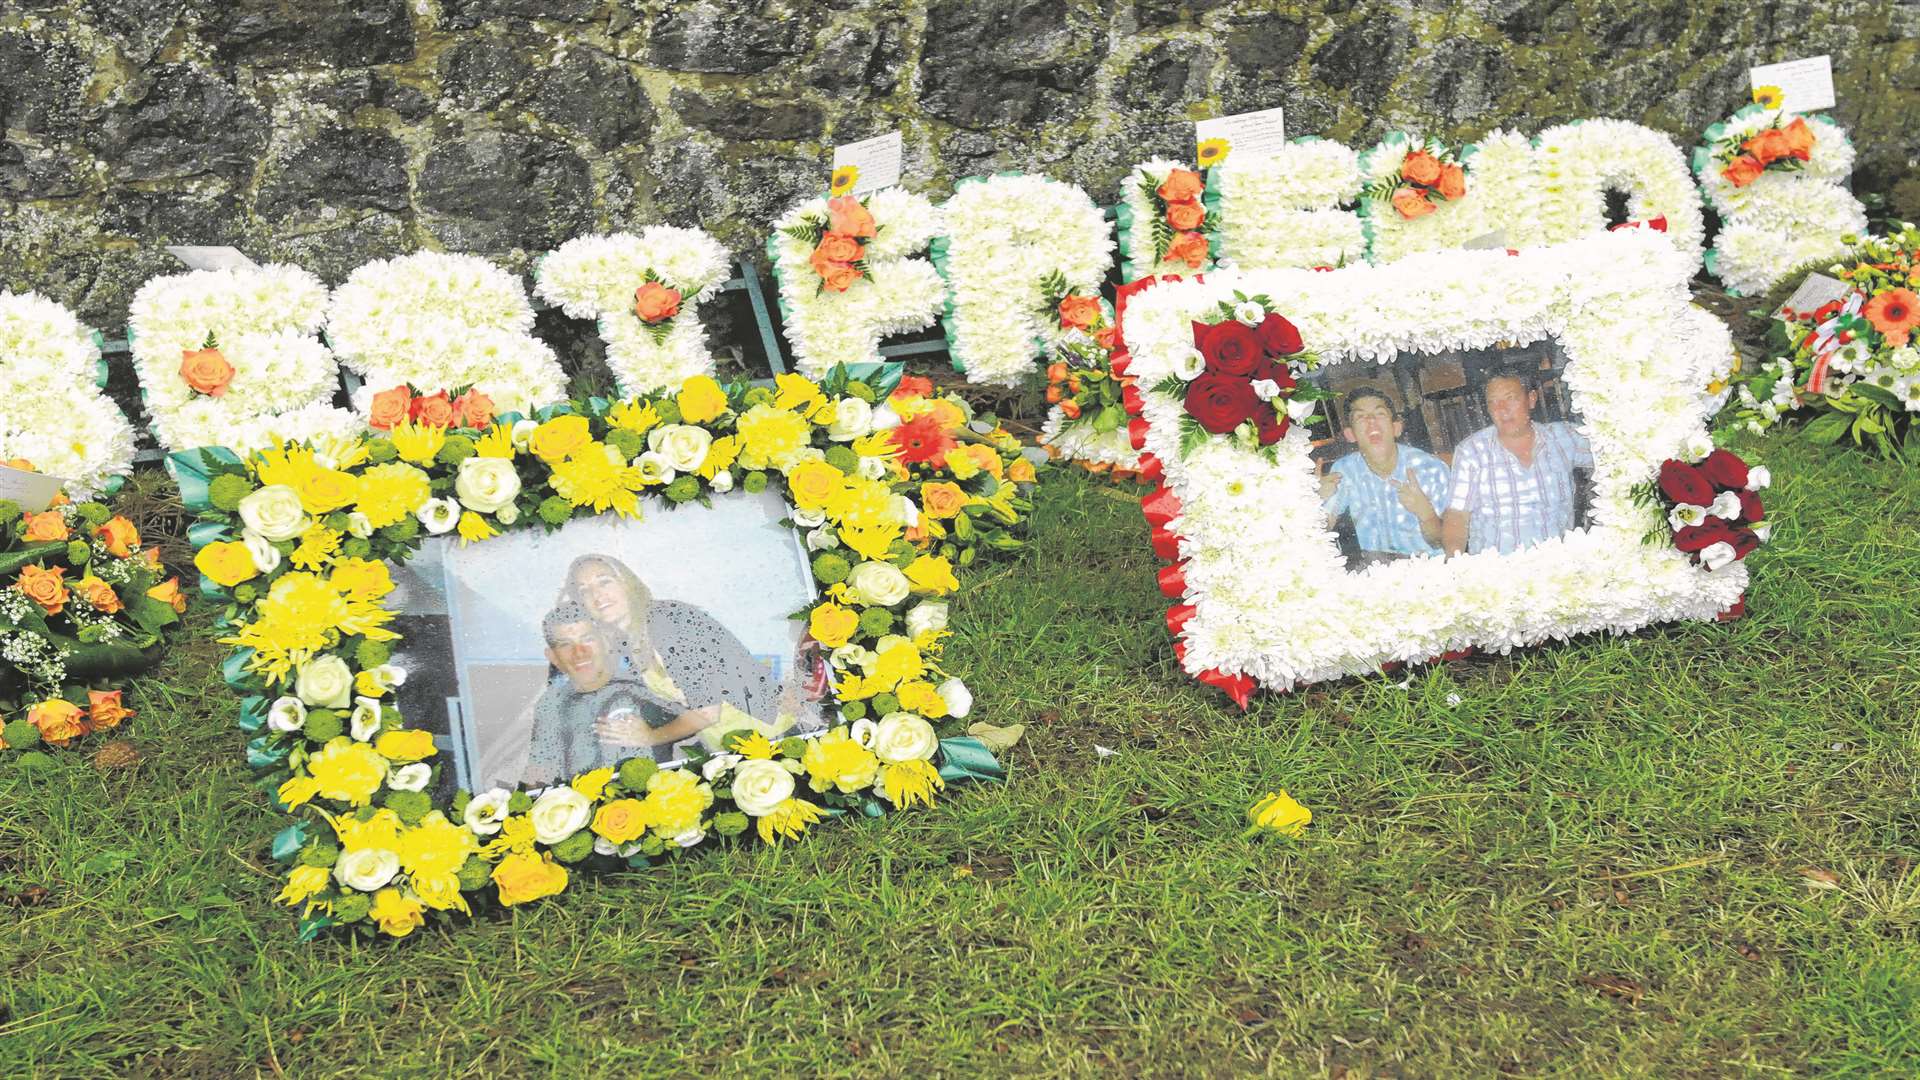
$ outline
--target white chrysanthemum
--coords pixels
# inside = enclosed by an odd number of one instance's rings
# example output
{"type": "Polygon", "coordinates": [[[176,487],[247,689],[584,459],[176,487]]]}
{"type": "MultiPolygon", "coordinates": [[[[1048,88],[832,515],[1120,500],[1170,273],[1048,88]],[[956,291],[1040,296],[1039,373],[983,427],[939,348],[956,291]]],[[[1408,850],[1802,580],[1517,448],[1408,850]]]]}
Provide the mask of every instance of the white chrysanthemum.
{"type": "Polygon", "coordinates": [[[1239,268],[1337,266],[1364,261],[1366,244],[1360,216],[1342,207],[1353,202],[1363,184],[1356,152],[1340,142],[1306,137],[1289,143],[1272,156],[1242,160],[1230,157],[1212,171],[1219,194],[1220,254],[1239,268]]]}
{"type": "Polygon", "coordinates": [[[1694,150],[1693,165],[1704,197],[1721,215],[1723,227],[1707,260],[1708,268],[1734,293],[1749,294],[1766,291],[1791,270],[1809,262],[1837,258],[1847,250],[1840,237],[1864,232],[1868,224],[1863,206],[1842,184],[1852,169],[1856,153],[1844,129],[1824,116],[1802,116],[1815,139],[1807,162],[1795,171],[1768,170],[1745,187],[1736,187],[1723,174],[1713,150],[1727,141],[1741,142],[1778,121],[1785,127],[1795,117],[1750,105],[1706,131],[1707,144],[1694,150]]]}
{"type": "Polygon", "coordinates": [[[1665,217],[1667,240],[1698,266],[1705,230],[1700,197],[1684,154],[1669,136],[1637,124],[1615,119],[1594,119],[1550,128],[1536,137],[1534,154],[1538,180],[1537,195],[1544,243],[1564,242],[1607,227],[1606,200],[1609,189],[1626,192],[1628,221],[1647,221],[1665,217]]]}
{"type": "Polygon", "coordinates": [[[112,478],[129,474],[135,449],[133,429],[123,413],[99,391],[100,353],[97,339],[66,307],[33,293],[17,294],[0,291],[0,459],[25,459],[40,471],[66,479],[66,490],[77,499],[99,495],[112,478]]]}
{"type": "Polygon", "coordinates": [[[728,261],[725,250],[703,229],[656,225],[633,233],[598,234],[575,238],[541,259],[535,267],[536,293],[574,317],[596,319],[607,350],[607,362],[623,394],[636,395],[675,386],[694,375],[712,373],[714,364],[696,308],[716,293],[727,277],[728,261]],[[659,336],[634,313],[635,293],[651,273],[660,283],[681,293],[680,311],[659,336]]]}

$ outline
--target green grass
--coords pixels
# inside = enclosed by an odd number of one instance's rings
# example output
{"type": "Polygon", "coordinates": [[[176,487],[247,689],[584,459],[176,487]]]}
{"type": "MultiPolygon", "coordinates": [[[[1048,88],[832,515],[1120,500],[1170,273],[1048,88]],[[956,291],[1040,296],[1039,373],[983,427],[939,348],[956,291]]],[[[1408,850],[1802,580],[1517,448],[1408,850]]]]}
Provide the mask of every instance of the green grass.
{"type": "Polygon", "coordinates": [[[797,847],[741,848],[591,883],[557,900],[394,944],[296,943],[264,845],[281,820],[250,785],[203,616],[160,673],[132,693],[139,766],[103,772],[77,752],[29,775],[0,762],[0,1075],[724,1075],[1909,1076],[1920,1074],[1920,740],[1913,722],[1920,677],[1920,477],[1857,453],[1816,454],[1778,438],[1755,448],[1774,469],[1775,541],[1757,556],[1749,619],[1600,639],[1259,699],[1246,715],[1175,671],[1138,504],[1070,475],[1044,486],[1033,551],[958,604],[952,662],[977,691],[981,719],[1029,725],[1008,787],[956,789],[936,811],[822,828],[797,847]],[[1316,813],[1306,840],[1288,845],[1243,839],[1244,810],[1261,792],[1284,785],[1316,813]]]}

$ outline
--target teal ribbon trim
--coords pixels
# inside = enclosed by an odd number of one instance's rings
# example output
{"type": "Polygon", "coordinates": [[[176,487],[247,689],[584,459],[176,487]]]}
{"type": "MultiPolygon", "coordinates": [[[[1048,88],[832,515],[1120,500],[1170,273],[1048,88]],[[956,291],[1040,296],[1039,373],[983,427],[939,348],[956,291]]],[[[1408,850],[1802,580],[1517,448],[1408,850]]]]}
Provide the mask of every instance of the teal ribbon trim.
{"type": "Polygon", "coordinates": [[[249,741],[246,748],[246,755],[249,766],[256,770],[268,769],[280,764],[287,758],[291,750],[291,744],[271,734],[262,734],[249,741]]]}
{"type": "Polygon", "coordinates": [[[298,941],[302,943],[309,943],[315,940],[335,924],[334,920],[327,915],[316,915],[304,917],[298,921],[298,941]]]}
{"type": "Polygon", "coordinates": [[[271,857],[284,864],[292,864],[298,857],[308,838],[308,826],[305,821],[292,823],[274,836],[270,849],[271,857]]]}
{"type": "MultiPolygon", "coordinates": [[[[1132,281],[1143,275],[1138,261],[1132,257],[1132,234],[1134,223],[1134,214],[1127,200],[1127,196],[1124,192],[1115,206],[1115,225],[1121,260],[1123,281],[1132,281]]],[[[1128,175],[1128,183],[1136,182],[1141,175],[1136,171],[1128,175]]]]}
{"type": "Polygon", "coordinates": [[[255,654],[255,650],[248,648],[239,648],[222,662],[221,671],[222,677],[229,687],[244,694],[256,693],[264,689],[256,674],[246,667],[255,654]]]}
{"type": "Polygon", "coordinates": [[[1007,771],[988,748],[976,738],[967,736],[940,740],[941,760],[938,771],[942,778],[949,781],[970,780],[998,783],[1007,781],[1007,771]]]}
{"type": "Polygon", "coordinates": [[[250,733],[258,733],[264,728],[270,706],[268,697],[261,695],[250,695],[243,699],[240,706],[240,713],[237,723],[241,730],[250,733]]]}
{"type": "MultiPolygon", "coordinates": [[[[213,472],[208,463],[236,466],[243,465],[242,459],[232,451],[223,447],[203,447],[169,453],[164,460],[165,469],[174,477],[180,490],[183,502],[188,509],[199,512],[211,509],[209,488],[213,472]]],[[[195,544],[196,548],[203,545],[206,541],[195,544]]]]}

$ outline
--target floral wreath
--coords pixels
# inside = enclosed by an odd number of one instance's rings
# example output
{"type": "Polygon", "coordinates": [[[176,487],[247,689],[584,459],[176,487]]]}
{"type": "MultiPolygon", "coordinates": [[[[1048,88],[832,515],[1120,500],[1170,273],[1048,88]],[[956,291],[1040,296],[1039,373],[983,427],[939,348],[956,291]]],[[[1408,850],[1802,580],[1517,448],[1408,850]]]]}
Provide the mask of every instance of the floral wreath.
{"type": "Polygon", "coordinates": [[[1706,231],[1700,196],[1685,156],[1668,136],[1639,124],[1613,119],[1579,120],[1550,128],[1533,139],[1538,185],[1537,218],[1543,230],[1542,242],[1561,243],[1607,227],[1605,194],[1611,188],[1625,191],[1628,221],[1659,221],[1670,242],[1698,265],[1706,231]]]}
{"type": "Polygon", "coordinates": [[[41,471],[64,478],[73,494],[84,497],[116,489],[131,471],[135,449],[135,434],[123,412],[103,394],[107,372],[101,357],[99,340],[68,308],[37,294],[0,291],[0,370],[0,458],[25,460],[41,471]]]}
{"type": "Polygon", "coordinates": [[[534,267],[535,293],[573,317],[594,319],[606,348],[606,361],[622,394],[638,394],[677,385],[689,376],[712,373],[713,360],[707,348],[705,330],[697,314],[698,306],[716,293],[728,275],[728,257],[722,246],[702,229],[655,225],[642,229],[638,235],[624,232],[575,238],[540,259],[534,267]]]}
{"type": "Polygon", "coordinates": [[[1216,235],[1221,226],[1217,200],[1211,196],[1206,171],[1196,172],[1173,160],[1156,158],[1135,166],[1115,212],[1123,261],[1122,278],[1129,281],[1162,273],[1187,273],[1210,268],[1218,242],[1216,235]]]}
{"type": "Polygon", "coordinates": [[[1867,221],[1863,205],[1841,184],[1851,171],[1856,153],[1843,128],[1823,115],[1796,116],[1754,103],[1706,129],[1703,144],[1694,150],[1693,167],[1702,192],[1721,217],[1723,226],[1705,260],[1707,268],[1735,295],[1765,292],[1799,266],[1843,257],[1845,236],[1865,233],[1867,221]]]}
{"type": "Polygon", "coordinates": [[[930,805],[949,780],[1005,776],[980,741],[937,737],[932,724],[968,714],[972,696],[939,668],[957,566],[1013,546],[1034,470],[1005,432],[977,435],[965,404],[910,383],[888,395],[839,369],[822,384],[791,374],[764,388],[694,376],[672,393],[556,405],[527,420],[502,417],[483,430],[407,421],[376,437],[269,448],[242,458],[222,450],[180,454],[184,495],[203,514],[195,530],[204,589],[227,600],[228,681],[244,694],[239,725],[252,735],[247,756],[286,807],[312,815],[276,836],[272,851],[289,868],[278,900],[300,909],[303,939],[337,925],[402,938],[432,918],[496,903],[509,907],[561,892],[577,870],[640,866],[724,838],[794,839],[826,816],[930,805]],[[775,484],[784,487],[825,595],[802,616],[840,674],[836,693],[845,724],[813,740],[733,732],[718,755],[694,750],[686,767],[660,767],[640,757],[541,790],[464,793],[442,806],[429,794],[437,767],[432,733],[407,727],[387,696],[406,676],[392,662],[389,560],[404,561],[428,535],[452,533],[477,543],[516,525],[555,528],[582,514],[638,515],[643,494],[670,507],[775,484]]]}
{"type": "Polygon", "coordinates": [[[1344,207],[1356,201],[1362,186],[1358,155],[1350,147],[1336,141],[1309,136],[1293,139],[1271,156],[1224,163],[1208,172],[1208,201],[1222,209],[1218,238],[1218,255],[1242,267],[1317,266],[1338,267],[1366,258],[1366,236],[1359,216],[1344,207]]]}

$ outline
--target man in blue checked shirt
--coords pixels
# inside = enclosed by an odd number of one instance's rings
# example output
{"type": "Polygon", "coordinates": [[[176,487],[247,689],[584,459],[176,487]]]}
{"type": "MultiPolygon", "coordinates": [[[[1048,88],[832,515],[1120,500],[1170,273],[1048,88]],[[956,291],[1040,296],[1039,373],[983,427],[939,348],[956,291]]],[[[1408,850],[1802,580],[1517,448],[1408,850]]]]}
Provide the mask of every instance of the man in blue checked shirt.
{"type": "Polygon", "coordinates": [[[1345,398],[1343,436],[1358,448],[1334,462],[1321,482],[1321,493],[1330,521],[1349,514],[1364,561],[1372,562],[1418,555],[1441,555],[1441,519],[1437,508],[1447,505],[1450,486],[1449,468],[1433,454],[1399,442],[1405,426],[1392,399],[1380,389],[1364,385],[1349,392],[1345,398]]]}

